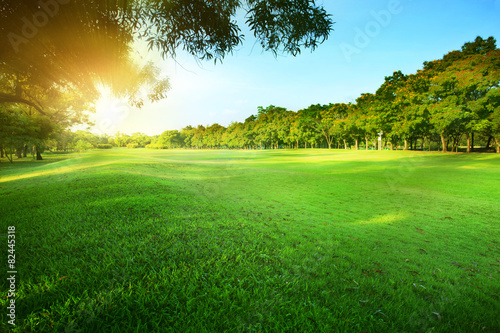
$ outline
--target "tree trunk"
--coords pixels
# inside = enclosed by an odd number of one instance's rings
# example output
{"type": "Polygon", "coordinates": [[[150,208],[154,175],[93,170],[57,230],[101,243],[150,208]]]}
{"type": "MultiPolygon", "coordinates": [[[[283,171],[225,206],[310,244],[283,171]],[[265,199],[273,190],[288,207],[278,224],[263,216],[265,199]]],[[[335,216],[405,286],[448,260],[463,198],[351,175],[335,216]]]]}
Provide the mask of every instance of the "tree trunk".
{"type": "Polygon", "coordinates": [[[458,152],[458,150],[459,138],[454,138],[453,143],[452,151],[458,152]]]}
{"type": "Polygon", "coordinates": [[[404,149],[402,150],[407,150],[408,148],[408,142],[406,138],[404,140],[404,149]]]}
{"type": "Polygon", "coordinates": [[[355,142],[355,150],[358,150],[359,149],[358,144],[358,140],[356,137],[355,142]]]}
{"type": "Polygon", "coordinates": [[[365,141],[366,147],[365,145],[365,150],[368,150],[369,144],[369,142],[368,137],[365,137],[366,143],[365,141]]]}
{"type": "Polygon", "coordinates": [[[391,139],[390,144],[390,149],[391,151],[394,150],[394,145],[391,139]]]}
{"type": "Polygon", "coordinates": [[[23,148],[23,157],[27,157],[28,145],[24,145],[23,148]]]}
{"type": "Polygon", "coordinates": [[[486,150],[488,150],[491,143],[491,141],[493,137],[491,136],[489,136],[486,147],[486,150]]]}
{"type": "Polygon", "coordinates": [[[0,145],[0,158],[3,158],[4,156],[4,152],[3,145],[0,145]]]}
{"type": "Polygon", "coordinates": [[[42,157],[39,149],[37,145],[36,148],[36,160],[43,160],[43,158],[42,157]]]}
{"type": "Polygon", "coordinates": [[[442,152],[447,152],[447,142],[445,138],[444,139],[444,135],[440,135],[442,144],[442,152]]]}
{"type": "Polygon", "coordinates": [[[474,132],[472,132],[471,135],[471,146],[470,151],[473,152],[474,152],[474,132]]]}
{"type": "Polygon", "coordinates": [[[304,142],[305,148],[306,150],[307,148],[307,141],[304,142]]]}
{"type": "Polygon", "coordinates": [[[331,149],[331,143],[329,140],[328,145],[328,149],[331,149]]]}
{"type": "Polygon", "coordinates": [[[470,153],[471,151],[471,139],[470,135],[467,135],[467,153],[470,153]]]}
{"type": "Polygon", "coordinates": [[[497,153],[499,153],[500,155],[500,140],[497,138],[495,138],[496,146],[497,153]]]}
{"type": "Polygon", "coordinates": [[[299,149],[299,140],[297,140],[296,143],[296,149],[299,149]]]}

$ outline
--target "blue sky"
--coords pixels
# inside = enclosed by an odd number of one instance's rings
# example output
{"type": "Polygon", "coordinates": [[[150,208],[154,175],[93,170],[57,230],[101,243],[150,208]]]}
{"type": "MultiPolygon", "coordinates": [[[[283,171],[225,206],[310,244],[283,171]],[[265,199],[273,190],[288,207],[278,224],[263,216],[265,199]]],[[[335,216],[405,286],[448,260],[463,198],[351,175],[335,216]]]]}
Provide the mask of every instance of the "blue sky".
{"type": "Polygon", "coordinates": [[[472,41],[478,36],[485,38],[492,36],[500,43],[500,0],[358,0],[342,1],[323,0],[324,8],[331,14],[335,25],[329,39],[312,53],[308,50],[297,56],[281,55],[277,57],[263,51],[247,31],[242,31],[246,36],[245,43],[232,55],[228,55],[222,63],[214,66],[212,62],[200,62],[187,55],[180,53],[176,59],[163,60],[154,53],[147,53],[145,47],[138,47],[136,51],[146,59],[153,59],[170,80],[171,86],[167,99],[153,104],[148,103],[141,109],[133,109],[115,100],[108,101],[108,109],[115,107],[113,118],[98,112],[94,132],[100,134],[104,132],[111,135],[118,131],[126,133],[141,132],[151,135],[160,134],[165,130],[180,129],[188,125],[210,125],[216,122],[226,127],[233,121],[243,121],[252,114],[256,114],[258,106],[276,105],[295,111],[317,103],[353,102],[363,92],[374,92],[383,82],[385,77],[397,70],[410,74],[421,68],[424,61],[438,59],[451,50],[457,50],[466,42],[472,41]]]}

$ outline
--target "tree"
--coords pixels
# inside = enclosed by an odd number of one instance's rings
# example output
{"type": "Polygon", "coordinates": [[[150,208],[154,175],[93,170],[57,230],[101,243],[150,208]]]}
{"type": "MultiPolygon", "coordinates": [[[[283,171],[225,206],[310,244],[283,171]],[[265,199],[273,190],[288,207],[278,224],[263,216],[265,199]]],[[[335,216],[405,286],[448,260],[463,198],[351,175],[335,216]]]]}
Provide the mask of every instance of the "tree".
{"type": "Polygon", "coordinates": [[[296,120],[296,113],[292,111],[284,111],[277,120],[276,124],[278,133],[278,139],[280,140],[290,148],[292,144],[296,139],[293,132],[293,127],[296,120]]]}
{"type": "Polygon", "coordinates": [[[243,132],[244,133],[243,138],[243,146],[247,148],[248,149],[252,149],[257,145],[256,136],[256,132],[255,130],[257,117],[255,115],[251,115],[251,116],[245,119],[243,132]]]}
{"type": "Polygon", "coordinates": [[[191,145],[194,147],[199,148],[203,148],[204,144],[204,139],[203,141],[204,135],[204,133],[206,129],[203,125],[199,125],[194,129],[194,133],[192,138],[191,139],[191,145]]]}
{"type": "Polygon", "coordinates": [[[245,146],[244,128],[244,124],[240,122],[232,122],[225,130],[222,136],[222,144],[226,145],[229,148],[241,148],[245,146]]]}
{"type": "Polygon", "coordinates": [[[408,139],[416,143],[417,137],[422,137],[422,146],[425,140],[430,137],[430,131],[429,112],[427,104],[427,95],[430,85],[430,80],[429,75],[422,71],[418,71],[416,74],[408,75],[403,83],[398,86],[395,92],[395,97],[391,102],[391,107],[393,111],[391,137],[391,149],[393,144],[392,140],[396,138],[402,138],[404,141],[404,150],[408,149],[408,139]]]}
{"type": "Polygon", "coordinates": [[[492,92],[498,89],[500,81],[500,50],[496,49],[485,54],[481,54],[471,55],[462,60],[457,61],[433,79],[433,84],[432,91],[437,98],[441,98],[437,105],[445,103],[455,105],[460,112],[462,123],[456,125],[462,133],[466,133],[468,150],[470,152],[471,142],[474,133],[481,132],[488,132],[489,127],[492,125],[488,119],[492,109],[491,107],[497,103],[496,94],[492,92]]]}
{"type": "Polygon", "coordinates": [[[488,128],[490,136],[495,138],[496,147],[497,153],[500,153],[500,93],[499,89],[494,89],[487,93],[489,101],[491,99],[491,103],[486,106],[489,112],[488,121],[490,124],[489,128],[488,128]]]}
{"type": "Polygon", "coordinates": [[[255,139],[259,144],[262,148],[263,146],[273,148],[278,148],[279,144],[279,139],[280,121],[287,109],[281,107],[277,107],[273,105],[271,105],[265,108],[261,106],[258,107],[258,113],[254,128],[255,134],[255,139]]]}
{"type": "MultiPolygon", "coordinates": [[[[498,89],[500,78],[500,52],[495,45],[495,40],[491,37],[486,41],[479,37],[474,42],[464,44],[460,53],[453,52],[453,61],[446,61],[445,66],[433,66],[440,69],[432,78],[429,90],[431,104],[429,108],[431,112],[431,123],[441,137],[444,152],[446,153],[449,139],[453,139],[453,147],[457,146],[461,136],[466,134],[468,150],[469,152],[474,132],[487,132],[492,125],[488,118],[495,108],[493,105],[497,102],[494,91],[498,89]]],[[[450,53],[443,58],[442,62],[450,58],[450,53]]]]}
{"type": "Polygon", "coordinates": [[[347,141],[349,138],[349,134],[347,130],[346,121],[349,113],[350,105],[342,103],[336,103],[330,105],[328,112],[323,112],[323,122],[326,124],[330,124],[330,133],[338,140],[342,140],[344,144],[344,148],[347,149],[347,141]]]}
{"type": "Polygon", "coordinates": [[[203,138],[203,142],[205,146],[213,148],[218,148],[222,143],[222,139],[225,129],[224,127],[216,123],[214,124],[206,127],[203,138]]]}
{"type": "Polygon", "coordinates": [[[178,148],[182,146],[183,142],[182,138],[178,130],[167,130],[162,133],[159,138],[157,143],[163,146],[165,146],[169,148],[178,148]]]}
{"type": "Polygon", "coordinates": [[[0,108],[0,145],[1,157],[6,156],[12,164],[13,162],[12,155],[16,148],[19,148],[25,140],[29,138],[26,130],[30,125],[30,119],[25,116],[23,117],[22,113],[12,113],[0,108]],[[23,126],[19,128],[18,124],[22,124],[23,126]]]}
{"type": "Polygon", "coordinates": [[[382,131],[384,136],[390,139],[391,149],[393,148],[395,142],[402,138],[404,141],[404,149],[407,150],[408,139],[412,138],[414,134],[413,132],[401,132],[399,127],[395,126],[394,125],[397,119],[401,117],[402,112],[401,105],[396,102],[402,87],[406,86],[406,83],[408,76],[399,71],[394,71],[391,76],[386,76],[383,84],[376,91],[372,105],[372,110],[374,118],[372,118],[372,124],[376,127],[375,132],[372,136],[378,136],[379,131],[382,131]]]}
{"type": "Polygon", "coordinates": [[[114,137],[114,144],[118,147],[124,147],[129,143],[131,139],[129,135],[123,133],[117,132],[114,137]]]}
{"type": "Polygon", "coordinates": [[[183,138],[183,145],[186,147],[192,147],[195,145],[192,143],[192,139],[195,133],[195,131],[196,129],[189,125],[187,126],[180,131],[181,135],[183,138]]]}
{"type": "Polygon", "coordinates": [[[90,149],[94,148],[93,147],[90,143],[81,139],[79,140],[78,140],[75,146],[76,150],[80,152],[83,151],[90,149]]]}
{"type": "Polygon", "coordinates": [[[43,143],[48,140],[53,130],[53,125],[46,116],[38,115],[32,117],[23,112],[22,109],[10,109],[0,108],[0,150],[2,150],[2,158],[4,150],[8,158],[6,148],[10,150],[10,156],[9,160],[13,163],[12,154],[15,151],[18,158],[26,157],[28,148],[30,147],[37,160],[42,160],[41,154],[44,149],[43,143]]]}
{"type": "Polygon", "coordinates": [[[333,104],[325,105],[316,104],[310,106],[307,108],[299,111],[300,115],[300,120],[304,126],[306,126],[312,129],[317,133],[322,135],[325,139],[327,143],[329,149],[331,149],[331,146],[334,139],[334,130],[335,124],[332,120],[335,118],[333,110],[333,104]]]}
{"type": "Polygon", "coordinates": [[[376,137],[379,130],[379,121],[377,118],[377,113],[378,107],[376,97],[374,94],[368,93],[364,93],[356,99],[356,104],[355,108],[356,116],[355,118],[356,122],[354,125],[358,129],[358,133],[362,133],[365,139],[365,149],[368,150],[369,148],[369,141],[374,139],[376,137]]]}
{"type": "Polygon", "coordinates": [[[146,134],[137,132],[131,134],[131,140],[129,140],[133,143],[135,143],[139,146],[137,147],[145,147],[146,145],[151,143],[151,140],[146,134]]]}
{"type": "Polygon", "coordinates": [[[363,133],[359,125],[359,123],[357,109],[356,105],[351,105],[348,116],[345,121],[345,128],[346,130],[349,134],[352,140],[354,140],[354,144],[355,150],[359,150],[359,141],[362,136],[363,138],[363,133]]]}
{"type": "MultiPolygon", "coordinates": [[[[87,99],[91,98],[83,95],[76,91],[67,87],[63,88],[59,86],[44,86],[39,84],[36,78],[32,75],[5,73],[0,73],[0,103],[7,112],[23,112],[27,117],[32,117],[35,122],[43,118],[47,122],[51,122],[50,126],[43,126],[47,130],[54,130],[72,125],[88,122],[88,118],[82,111],[92,108],[87,99]],[[3,97],[4,103],[1,102],[3,97]]],[[[37,159],[41,159],[40,150],[39,148],[37,154],[37,159]]],[[[44,136],[48,138],[53,133],[45,133],[44,136]]],[[[38,148],[44,143],[40,141],[37,141],[38,148]]]]}
{"type": "MultiPolygon", "coordinates": [[[[67,130],[60,130],[53,133],[56,147],[57,150],[62,151],[66,151],[69,149],[73,149],[74,147],[74,143],[75,133],[71,131],[67,130]]],[[[100,143],[109,143],[107,142],[111,139],[107,138],[105,142],[101,139],[100,143]]]]}

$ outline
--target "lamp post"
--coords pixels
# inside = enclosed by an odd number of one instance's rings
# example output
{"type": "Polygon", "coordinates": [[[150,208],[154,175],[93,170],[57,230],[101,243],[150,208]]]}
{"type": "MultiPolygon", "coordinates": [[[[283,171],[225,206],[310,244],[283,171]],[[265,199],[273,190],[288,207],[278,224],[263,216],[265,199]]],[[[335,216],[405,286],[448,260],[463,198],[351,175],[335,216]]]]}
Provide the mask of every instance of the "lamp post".
{"type": "Polygon", "coordinates": [[[378,140],[378,150],[382,150],[382,138],[383,132],[382,130],[377,134],[379,135],[378,140]]]}

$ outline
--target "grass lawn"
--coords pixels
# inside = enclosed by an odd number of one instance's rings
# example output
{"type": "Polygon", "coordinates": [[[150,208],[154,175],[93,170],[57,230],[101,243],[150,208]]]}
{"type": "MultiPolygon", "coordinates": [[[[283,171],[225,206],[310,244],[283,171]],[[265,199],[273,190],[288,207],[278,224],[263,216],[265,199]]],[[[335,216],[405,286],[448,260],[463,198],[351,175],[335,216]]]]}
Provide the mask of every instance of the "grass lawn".
{"type": "Polygon", "coordinates": [[[500,332],[500,156],[493,154],[458,154],[329,150],[221,151],[114,149],[77,154],[46,155],[44,161],[17,161],[12,165],[3,159],[0,164],[0,241],[2,268],[0,311],[0,331],[27,332],[428,332],[500,332]],[[8,226],[15,226],[15,301],[16,327],[8,324],[8,237],[8,226]]]}

